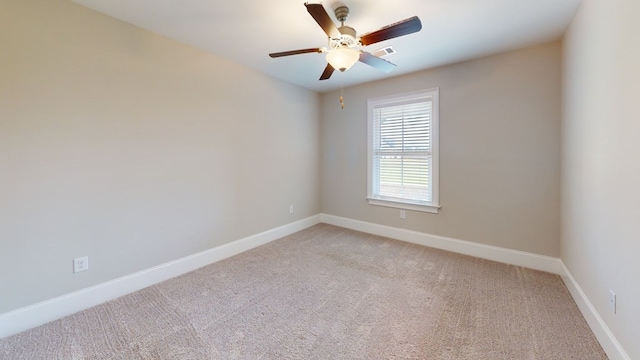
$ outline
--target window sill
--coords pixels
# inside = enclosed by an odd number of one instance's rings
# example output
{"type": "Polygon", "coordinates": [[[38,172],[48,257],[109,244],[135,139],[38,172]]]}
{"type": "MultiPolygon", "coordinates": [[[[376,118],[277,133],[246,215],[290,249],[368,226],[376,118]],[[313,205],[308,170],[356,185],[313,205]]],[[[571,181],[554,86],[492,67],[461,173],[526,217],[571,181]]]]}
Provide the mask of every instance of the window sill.
{"type": "Polygon", "coordinates": [[[437,214],[439,212],[440,206],[435,204],[427,205],[418,204],[401,202],[388,200],[377,199],[371,198],[367,198],[369,204],[372,205],[389,207],[410,210],[418,211],[437,214]]]}

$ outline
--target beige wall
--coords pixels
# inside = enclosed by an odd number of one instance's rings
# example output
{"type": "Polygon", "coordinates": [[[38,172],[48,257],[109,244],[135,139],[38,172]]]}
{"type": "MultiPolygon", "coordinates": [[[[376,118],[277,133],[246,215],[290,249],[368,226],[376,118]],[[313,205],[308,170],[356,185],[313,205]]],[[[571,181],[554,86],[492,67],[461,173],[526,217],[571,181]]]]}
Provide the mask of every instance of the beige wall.
{"type": "Polygon", "coordinates": [[[600,315],[632,359],[640,359],[640,261],[640,228],[638,220],[640,213],[640,90],[640,24],[638,20],[640,2],[633,0],[585,0],[573,22],[564,42],[564,97],[565,101],[563,125],[562,220],[562,259],[600,315]],[[609,288],[618,294],[618,314],[612,314],[607,305],[609,288]]]}
{"type": "Polygon", "coordinates": [[[319,94],[275,80],[228,61],[156,35],[65,1],[0,0],[0,313],[86,287],[304,218],[319,213],[319,94]],[[89,255],[90,271],[72,275],[72,258],[89,255]],[[288,214],[289,204],[295,205],[295,214],[288,214]]]}
{"type": "Polygon", "coordinates": [[[324,213],[370,222],[551,256],[559,256],[560,120],[561,111],[560,88],[561,49],[558,42],[484,58],[345,89],[344,94],[346,109],[340,110],[337,91],[322,96],[322,122],[321,129],[322,159],[321,206],[324,213]],[[440,201],[442,208],[439,214],[407,211],[406,219],[400,219],[398,209],[368,205],[365,199],[367,188],[367,99],[435,87],[440,87],[440,201]]]}

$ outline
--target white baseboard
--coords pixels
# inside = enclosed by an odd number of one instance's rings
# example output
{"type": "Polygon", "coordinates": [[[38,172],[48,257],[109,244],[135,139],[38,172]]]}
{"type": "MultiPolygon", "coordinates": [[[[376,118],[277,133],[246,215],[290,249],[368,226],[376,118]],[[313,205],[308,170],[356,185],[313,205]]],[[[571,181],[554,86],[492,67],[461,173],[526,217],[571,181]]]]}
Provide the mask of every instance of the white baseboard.
{"type": "Polygon", "coordinates": [[[320,222],[320,215],[316,215],[229,243],[198,253],[90,287],[41,302],[0,315],[0,338],[6,337],[49,322],[133,292],[238,254],[312,226],[320,222]]]}
{"type": "Polygon", "coordinates": [[[563,273],[561,277],[585,319],[607,355],[612,360],[632,360],[617,340],[604,321],[570,272],[563,263],[563,273]]]}
{"type": "Polygon", "coordinates": [[[631,360],[562,261],[556,258],[450,238],[325,214],[319,214],[198,253],[84,289],[9,312],[0,315],[0,338],[6,337],[103,303],[116,298],[235,255],[312,226],[320,222],[426,246],[486,259],[548,272],[560,275],[577,305],[609,358],[613,360],[631,360]]]}
{"type": "Polygon", "coordinates": [[[325,214],[321,214],[321,222],[359,231],[444,250],[499,262],[543,271],[561,275],[563,271],[561,259],[557,258],[520,251],[451,238],[382,225],[325,214]]]}
{"type": "Polygon", "coordinates": [[[321,213],[321,222],[350,229],[440,249],[486,259],[504,263],[548,272],[560,275],[577,305],[608,357],[613,360],[631,360],[624,350],[564,264],[561,259],[488,245],[461,240],[366,222],[321,213]]]}

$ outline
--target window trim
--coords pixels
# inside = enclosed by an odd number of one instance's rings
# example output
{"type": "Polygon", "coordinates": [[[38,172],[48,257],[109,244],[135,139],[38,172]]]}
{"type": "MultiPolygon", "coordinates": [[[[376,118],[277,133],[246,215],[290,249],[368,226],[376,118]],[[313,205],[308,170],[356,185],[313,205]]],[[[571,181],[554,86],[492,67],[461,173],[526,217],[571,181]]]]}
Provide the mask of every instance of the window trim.
{"type": "Polygon", "coordinates": [[[367,173],[367,200],[370,205],[382,206],[410,210],[432,213],[437,213],[441,207],[439,201],[439,87],[429,89],[406,93],[368,99],[367,104],[367,150],[368,154],[367,173]],[[431,186],[432,192],[432,201],[428,203],[418,203],[408,200],[408,201],[383,199],[379,198],[373,196],[373,171],[374,151],[373,147],[374,119],[374,107],[381,105],[416,100],[426,97],[431,98],[432,103],[431,126],[432,182],[431,186]]]}

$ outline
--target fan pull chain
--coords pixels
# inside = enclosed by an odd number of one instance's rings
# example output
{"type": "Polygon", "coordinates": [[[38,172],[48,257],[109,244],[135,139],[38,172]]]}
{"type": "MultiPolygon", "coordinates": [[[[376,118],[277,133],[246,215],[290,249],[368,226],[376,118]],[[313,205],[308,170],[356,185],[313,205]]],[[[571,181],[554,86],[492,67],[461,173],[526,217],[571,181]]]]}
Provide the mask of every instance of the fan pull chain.
{"type": "Polygon", "coordinates": [[[343,93],[343,84],[341,84],[340,95],[339,100],[341,105],[341,109],[344,109],[345,104],[344,106],[343,93]]]}

